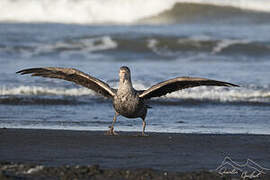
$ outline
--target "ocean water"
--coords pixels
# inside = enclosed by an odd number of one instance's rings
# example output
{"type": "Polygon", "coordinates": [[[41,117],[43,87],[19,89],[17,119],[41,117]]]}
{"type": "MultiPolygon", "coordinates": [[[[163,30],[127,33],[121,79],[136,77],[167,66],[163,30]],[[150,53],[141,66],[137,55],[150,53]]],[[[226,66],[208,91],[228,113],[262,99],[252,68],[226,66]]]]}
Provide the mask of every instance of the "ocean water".
{"type": "MultiPolygon", "coordinates": [[[[38,0],[34,1],[22,0],[1,0],[0,7],[0,128],[35,128],[58,129],[87,130],[107,130],[113,119],[114,111],[110,100],[96,95],[93,91],[65,81],[18,75],[14,72],[25,68],[55,66],[60,67],[73,67],[105,81],[113,87],[118,87],[118,69],[124,65],[129,66],[131,70],[133,83],[136,89],[145,89],[161,81],[179,76],[187,76],[202,77],[235,83],[242,86],[238,88],[218,87],[197,87],[176,92],[150,101],[152,108],[148,110],[146,131],[161,132],[206,133],[229,133],[270,134],[270,2],[266,0],[203,0],[151,0],[147,1],[137,0],[109,0],[105,1],[97,0],[88,1],[80,0],[38,0]]],[[[114,128],[118,131],[141,131],[142,119],[128,119],[120,116],[114,128]]]]}

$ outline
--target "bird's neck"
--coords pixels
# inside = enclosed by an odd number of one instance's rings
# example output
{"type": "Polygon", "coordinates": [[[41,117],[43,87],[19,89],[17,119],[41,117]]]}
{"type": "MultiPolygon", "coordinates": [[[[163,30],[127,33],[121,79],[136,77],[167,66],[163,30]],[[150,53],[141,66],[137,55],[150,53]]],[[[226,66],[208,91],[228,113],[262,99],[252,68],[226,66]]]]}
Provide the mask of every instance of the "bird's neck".
{"type": "Polygon", "coordinates": [[[120,80],[119,83],[118,91],[121,92],[133,92],[134,90],[132,85],[132,81],[129,79],[123,79],[125,80],[120,80]]]}

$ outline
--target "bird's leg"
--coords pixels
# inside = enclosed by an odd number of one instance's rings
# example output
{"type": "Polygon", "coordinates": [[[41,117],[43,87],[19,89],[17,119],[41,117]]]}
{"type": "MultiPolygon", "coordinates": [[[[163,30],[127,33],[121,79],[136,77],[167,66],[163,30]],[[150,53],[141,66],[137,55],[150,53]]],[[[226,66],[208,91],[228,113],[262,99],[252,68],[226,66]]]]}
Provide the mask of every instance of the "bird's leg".
{"type": "Polygon", "coordinates": [[[142,118],[143,123],[142,132],[142,136],[147,136],[149,135],[145,134],[145,129],[146,125],[145,118],[142,118]]]}
{"type": "Polygon", "coordinates": [[[115,132],[114,131],[114,125],[117,119],[118,114],[116,111],[115,113],[112,124],[110,127],[111,128],[107,131],[107,135],[119,135],[115,132]]]}

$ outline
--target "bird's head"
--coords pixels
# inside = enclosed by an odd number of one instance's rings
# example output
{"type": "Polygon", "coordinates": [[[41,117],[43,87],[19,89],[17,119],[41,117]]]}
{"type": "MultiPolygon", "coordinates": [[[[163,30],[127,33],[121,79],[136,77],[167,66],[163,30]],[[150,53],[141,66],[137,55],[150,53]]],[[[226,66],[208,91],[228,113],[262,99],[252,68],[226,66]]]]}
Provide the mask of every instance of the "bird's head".
{"type": "Polygon", "coordinates": [[[126,66],[122,66],[119,71],[119,77],[121,82],[125,82],[127,79],[127,81],[131,81],[130,72],[129,68],[126,66]]]}

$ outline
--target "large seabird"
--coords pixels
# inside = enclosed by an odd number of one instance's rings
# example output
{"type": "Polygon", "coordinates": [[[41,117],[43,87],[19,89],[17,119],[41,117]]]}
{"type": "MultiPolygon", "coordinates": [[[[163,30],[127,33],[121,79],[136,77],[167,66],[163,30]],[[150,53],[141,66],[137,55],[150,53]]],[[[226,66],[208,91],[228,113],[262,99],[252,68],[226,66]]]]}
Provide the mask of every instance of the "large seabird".
{"type": "Polygon", "coordinates": [[[146,90],[137,90],[133,88],[131,78],[131,74],[129,68],[125,66],[121,66],[119,73],[119,85],[118,89],[111,88],[108,84],[94,77],[84,73],[76,69],[72,68],[61,68],[55,67],[37,68],[25,69],[16,72],[22,74],[32,74],[32,76],[39,76],[51,78],[55,78],[67,80],[83,86],[92,90],[101,95],[112,99],[115,112],[112,124],[109,129],[107,133],[109,135],[118,135],[114,130],[114,125],[117,119],[117,116],[121,115],[128,118],[141,118],[143,122],[142,129],[142,136],[145,136],[145,130],[146,124],[145,120],[148,106],[147,107],[146,101],[151,98],[155,97],[159,97],[182,89],[200,86],[239,86],[231,83],[225,82],[202,78],[186,77],[178,77],[165,81],[159,83],[154,85],[146,90]]]}

